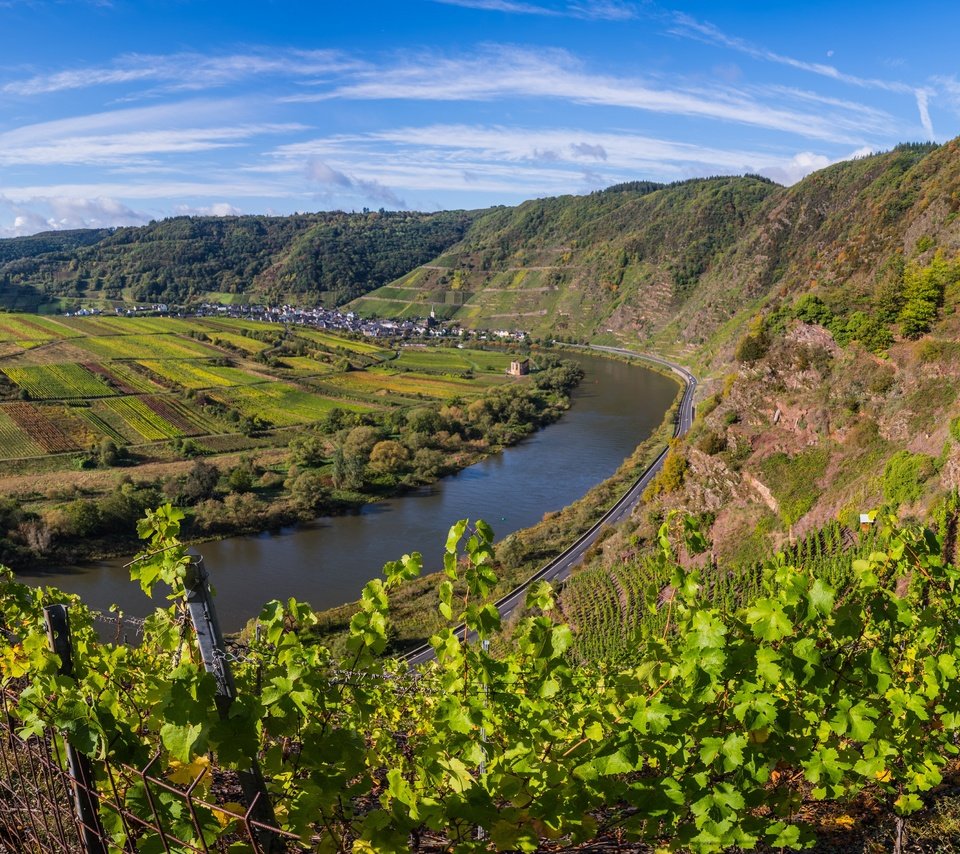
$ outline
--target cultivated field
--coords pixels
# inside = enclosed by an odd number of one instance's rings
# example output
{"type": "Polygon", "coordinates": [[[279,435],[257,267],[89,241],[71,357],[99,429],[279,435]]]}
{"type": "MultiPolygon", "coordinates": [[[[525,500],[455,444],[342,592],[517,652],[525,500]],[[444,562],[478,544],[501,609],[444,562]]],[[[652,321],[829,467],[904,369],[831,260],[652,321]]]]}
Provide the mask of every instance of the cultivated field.
{"type": "MultiPolygon", "coordinates": [[[[194,452],[217,454],[222,449],[264,448],[274,432],[325,419],[333,408],[356,413],[416,405],[418,401],[470,397],[504,381],[510,355],[488,351],[413,347],[390,349],[377,342],[350,339],[322,330],[224,318],[70,317],[0,314],[0,460],[24,462],[60,455],[64,468],[79,466],[108,440],[131,450],[139,463],[177,458],[179,442],[190,438],[194,452]]],[[[289,432],[276,435],[277,447],[289,441],[289,432]]]]}

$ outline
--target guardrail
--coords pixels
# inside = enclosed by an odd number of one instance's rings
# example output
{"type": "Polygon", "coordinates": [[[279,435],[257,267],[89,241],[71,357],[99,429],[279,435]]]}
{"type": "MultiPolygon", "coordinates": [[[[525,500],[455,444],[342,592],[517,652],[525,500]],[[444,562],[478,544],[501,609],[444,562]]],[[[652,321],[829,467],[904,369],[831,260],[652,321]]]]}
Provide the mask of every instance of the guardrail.
{"type": "MultiPolygon", "coordinates": [[[[593,544],[600,532],[626,505],[639,499],[639,492],[661,467],[670,447],[666,446],[658,456],[602,516],[562,552],[509,592],[493,603],[503,617],[509,615],[515,604],[505,610],[505,606],[525,593],[532,584],[549,577],[580,550],[593,544]]],[[[589,348],[653,362],[668,368],[684,380],[684,388],[678,408],[674,428],[674,438],[682,436],[692,423],[692,399],[697,379],[686,369],[659,357],[634,352],[619,348],[591,345],[589,348]],[[685,413],[690,415],[685,425],[685,413]]],[[[433,647],[428,643],[417,647],[401,656],[412,667],[430,660],[434,657],[433,647]]],[[[462,623],[454,628],[454,634],[462,634],[467,628],[462,623]]]]}

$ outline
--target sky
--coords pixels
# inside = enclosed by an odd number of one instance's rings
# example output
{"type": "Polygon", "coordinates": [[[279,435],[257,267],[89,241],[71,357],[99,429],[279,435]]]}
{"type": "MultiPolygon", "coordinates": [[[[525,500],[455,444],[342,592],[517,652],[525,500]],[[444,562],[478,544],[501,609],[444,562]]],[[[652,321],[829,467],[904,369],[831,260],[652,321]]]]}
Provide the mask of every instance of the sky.
{"type": "Polygon", "coordinates": [[[630,180],[672,181],[708,175],[758,173],[786,185],[823,166],[909,141],[946,141],[960,133],[960,72],[955,44],[960,25],[960,4],[937,2],[655,2],[624,0],[230,0],[0,0],[0,238],[56,229],[132,225],[176,215],[284,214],[321,210],[478,208],[561,194],[580,194],[630,180]]]}

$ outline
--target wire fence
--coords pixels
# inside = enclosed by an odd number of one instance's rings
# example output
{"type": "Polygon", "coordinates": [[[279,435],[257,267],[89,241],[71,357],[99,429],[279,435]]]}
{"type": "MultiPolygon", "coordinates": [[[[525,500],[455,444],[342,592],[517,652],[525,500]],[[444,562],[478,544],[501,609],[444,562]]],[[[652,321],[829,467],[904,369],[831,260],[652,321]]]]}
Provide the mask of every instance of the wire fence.
{"type": "MultiPolygon", "coordinates": [[[[248,768],[226,771],[209,761],[184,771],[185,777],[162,776],[158,764],[162,755],[159,748],[141,768],[110,758],[85,756],[58,731],[19,718],[20,696],[30,683],[23,679],[9,681],[0,692],[0,853],[99,854],[142,851],[145,843],[152,852],[227,852],[237,843],[258,854],[305,851],[297,836],[278,827],[257,757],[252,757],[248,768]]],[[[230,663],[250,660],[244,647],[228,647],[220,631],[202,558],[194,558],[186,583],[188,616],[184,616],[184,629],[191,623],[204,665],[217,681],[217,712],[225,718],[236,693],[230,663]]],[[[60,675],[72,676],[73,652],[67,607],[60,604],[43,608],[49,646],[60,658],[60,675]]],[[[95,621],[112,627],[113,643],[129,643],[144,635],[146,621],[116,612],[92,612],[95,621]]],[[[4,626],[8,641],[14,640],[17,626],[4,626]]]]}
{"type": "Polygon", "coordinates": [[[15,713],[17,694],[8,690],[0,694],[0,846],[8,852],[37,852],[41,854],[105,854],[109,851],[137,852],[144,837],[153,836],[154,849],[169,852],[227,852],[233,844],[245,843],[253,852],[306,851],[294,835],[256,819],[258,805],[255,800],[243,809],[235,800],[240,786],[232,773],[204,767],[186,783],[175,784],[150,773],[160,756],[159,752],[141,768],[107,760],[93,762],[93,778],[87,781],[72,771],[61,735],[46,730],[41,736],[19,734],[15,713]],[[76,806],[84,799],[97,807],[92,819],[76,806]],[[130,802],[137,802],[139,809],[131,809],[130,802]],[[216,778],[205,785],[208,776],[216,778]]]}

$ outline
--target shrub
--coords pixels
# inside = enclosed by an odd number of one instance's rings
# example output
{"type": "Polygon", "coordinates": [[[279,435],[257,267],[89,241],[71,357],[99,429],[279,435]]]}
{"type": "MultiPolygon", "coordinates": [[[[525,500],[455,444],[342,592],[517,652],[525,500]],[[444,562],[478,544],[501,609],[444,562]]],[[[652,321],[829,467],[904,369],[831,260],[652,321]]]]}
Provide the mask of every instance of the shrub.
{"type": "Polygon", "coordinates": [[[706,454],[711,456],[724,451],[727,445],[725,436],[711,430],[707,430],[700,438],[697,443],[697,449],[706,454]]]}
{"type": "Polygon", "coordinates": [[[886,463],[883,479],[883,490],[885,499],[893,505],[897,506],[915,501],[921,496],[924,482],[935,472],[935,460],[926,454],[914,454],[902,449],[896,453],[886,463]]]}

